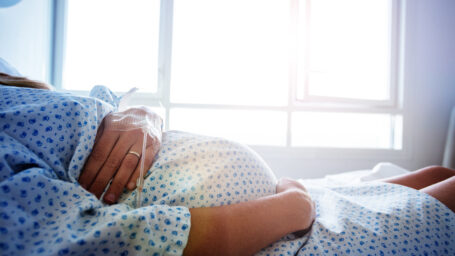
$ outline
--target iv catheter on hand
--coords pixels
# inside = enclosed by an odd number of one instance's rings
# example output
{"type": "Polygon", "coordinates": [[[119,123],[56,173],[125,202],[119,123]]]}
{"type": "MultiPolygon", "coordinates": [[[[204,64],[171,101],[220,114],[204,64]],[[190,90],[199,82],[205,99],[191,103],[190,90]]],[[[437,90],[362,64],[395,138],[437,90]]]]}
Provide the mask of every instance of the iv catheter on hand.
{"type": "MultiPolygon", "coordinates": [[[[153,143],[161,141],[161,119],[156,116],[150,115],[150,112],[145,110],[145,108],[140,107],[130,111],[126,110],[121,112],[111,113],[109,116],[109,125],[108,129],[115,131],[124,131],[141,130],[143,138],[142,141],[142,151],[139,158],[139,176],[135,183],[137,184],[135,199],[135,207],[138,208],[142,206],[142,195],[146,168],[145,163],[147,155],[147,137],[156,138],[156,140],[152,139],[151,143],[153,147],[159,148],[159,143],[153,143]]],[[[118,102],[119,110],[121,110],[126,104],[125,102],[138,88],[133,88],[120,98],[118,102]]]]}

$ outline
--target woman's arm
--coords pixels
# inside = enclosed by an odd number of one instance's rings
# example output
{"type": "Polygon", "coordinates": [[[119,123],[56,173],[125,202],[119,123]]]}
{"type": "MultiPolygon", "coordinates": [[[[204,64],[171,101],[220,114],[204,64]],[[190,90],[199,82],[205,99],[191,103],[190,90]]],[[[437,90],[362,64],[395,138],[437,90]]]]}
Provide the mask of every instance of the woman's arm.
{"type": "Polygon", "coordinates": [[[315,215],[315,207],[309,196],[305,191],[293,187],[281,193],[251,201],[232,205],[208,208],[200,208],[190,209],[191,215],[191,227],[190,234],[187,246],[184,251],[185,255],[251,255],[270,244],[278,240],[285,235],[300,230],[308,228],[311,224],[315,215]]]}

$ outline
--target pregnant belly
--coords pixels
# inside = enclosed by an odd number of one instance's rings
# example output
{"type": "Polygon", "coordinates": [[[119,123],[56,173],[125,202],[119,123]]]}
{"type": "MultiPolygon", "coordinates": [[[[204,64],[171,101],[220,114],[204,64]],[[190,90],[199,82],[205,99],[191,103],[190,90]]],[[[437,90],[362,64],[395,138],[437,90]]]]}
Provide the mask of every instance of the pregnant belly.
{"type": "MultiPolygon", "coordinates": [[[[145,180],[143,192],[143,205],[156,204],[179,205],[191,208],[217,206],[237,203],[252,200],[275,193],[276,179],[273,173],[267,165],[254,151],[243,145],[222,139],[174,131],[164,133],[161,149],[154,164],[145,180]]],[[[120,201],[133,205],[134,196],[135,192],[123,194],[120,201]]]]}

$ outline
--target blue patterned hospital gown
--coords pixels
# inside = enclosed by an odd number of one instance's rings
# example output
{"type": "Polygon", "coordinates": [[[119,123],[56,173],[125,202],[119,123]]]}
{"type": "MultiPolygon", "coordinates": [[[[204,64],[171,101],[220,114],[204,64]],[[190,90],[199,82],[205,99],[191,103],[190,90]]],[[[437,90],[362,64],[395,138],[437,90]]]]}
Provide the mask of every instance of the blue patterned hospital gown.
{"type": "MultiPolygon", "coordinates": [[[[222,139],[171,131],[164,134],[161,150],[146,178],[143,193],[143,208],[134,209],[134,191],[123,195],[118,204],[111,206],[105,205],[77,184],[77,178],[92,147],[97,128],[105,115],[115,109],[119,99],[104,87],[96,87],[91,94],[99,99],[74,96],[64,93],[0,86],[0,255],[181,255],[186,243],[191,226],[188,208],[231,204],[254,199],[275,193],[275,176],[259,156],[243,145],[222,139]]],[[[377,183],[371,183],[352,187],[320,187],[306,184],[317,205],[317,219],[309,236],[299,238],[289,235],[262,250],[259,255],[455,255],[455,214],[434,198],[414,190],[396,185],[377,183]]]]}

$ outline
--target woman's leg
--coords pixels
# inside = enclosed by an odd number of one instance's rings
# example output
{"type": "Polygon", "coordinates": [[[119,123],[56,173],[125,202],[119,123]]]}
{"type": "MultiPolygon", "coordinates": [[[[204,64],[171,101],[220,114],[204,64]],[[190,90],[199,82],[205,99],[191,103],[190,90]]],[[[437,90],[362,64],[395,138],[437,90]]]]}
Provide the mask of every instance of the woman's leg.
{"type": "Polygon", "coordinates": [[[412,173],[390,178],[382,181],[390,183],[397,184],[413,188],[419,190],[432,196],[440,201],[453,211],[455,212],[455,170],[450,169],[438,166],[431,166],[412,172],[412,173]]]}
{"type": "Polygon", "coordinates": [[[430,195],[442,202],[444,204],[454,212],[455,212],[455,176],[452,176],[452,177],[444,180],[440,182],[426,187],[420,190],[421,191],[430,195]]]}
{"type": "Polygon", "coordinates": [[[440,182],[455,176],[455,170],[450,169],[438,166],[429,166],[431,167],[426,167],[418,170],[411,173],[398,176],[383,180],[385,182],[402,185],[413,188],[419,190],[440,182]]]}

